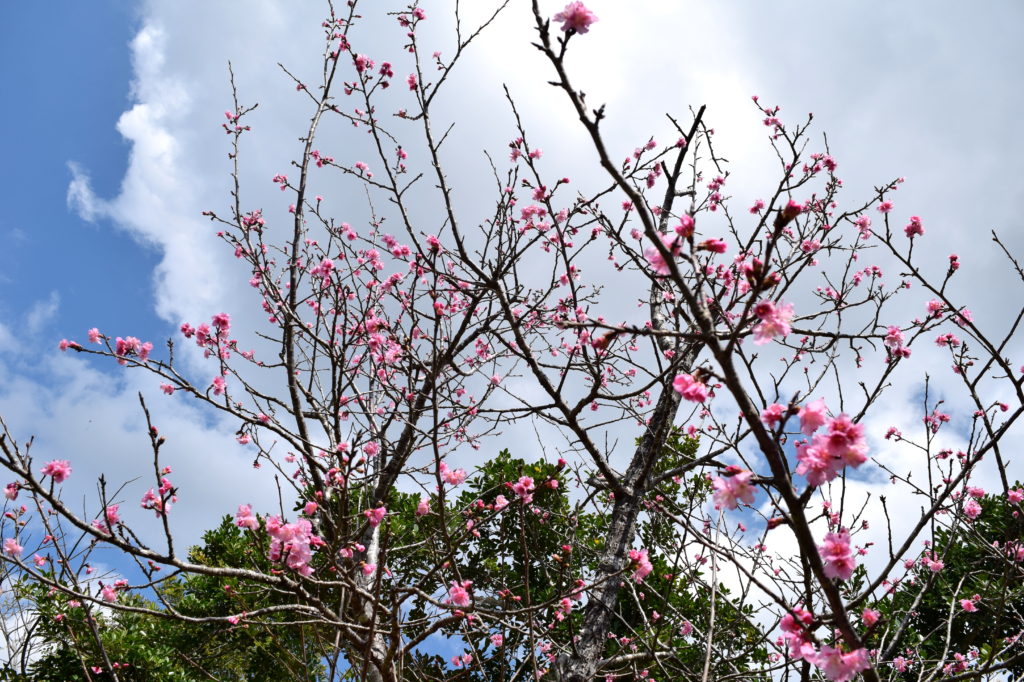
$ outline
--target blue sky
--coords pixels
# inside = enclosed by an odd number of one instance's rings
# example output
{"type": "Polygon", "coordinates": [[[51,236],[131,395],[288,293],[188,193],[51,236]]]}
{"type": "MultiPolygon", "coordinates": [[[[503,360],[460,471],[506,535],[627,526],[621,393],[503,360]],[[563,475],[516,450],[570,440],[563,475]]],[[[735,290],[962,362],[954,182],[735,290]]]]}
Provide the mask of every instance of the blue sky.
{"type": "Polygon", "coordinates": [[[96,2],[6,3],[0,9],[3,37],[0,46],[6,91],[17,94],[21,105],[0,108],[3,154],[9,163],[3,190],[7,209],[0,216],[0,274],[0,312],[5,320],[23,319],[35,305],[49,301],[54,292],[59,298],[59,315],[38,332],[47,339],[41,345],[50,346],[55,335],[73,334],[96,324],[109,327],[117,321],[157,330],[152,311],[152,271],[158,256],[154,250],[143,248],[106,224],[88,224],[67,208],[68,162],[88,164],[96,191],[104,195],[116,193],[124,173],[129,146],[115,128],[116,122],[129,103],[132,69],[129,43],[139,25],[139,6],[123,0],[100,0],[96,2]]]}
{"type": "MultiPolygon", "coordinates": [[[[5,89],[15,94],[0,111],[0,152],[7,163],[0,229],[0,410],[21,439],[37,434],[41,455],[74,459],[76,492],[89,491],[101,471],[127,478],[144,473],[145,442],[133,393],[140,389],[157,402],[155,382],[107,364],[55,353],[60,337],[83,339],[88,328],[161,342],[185,319],[194,323],[227,309],[243,330],[256,328],[262,318],[230,253],[221,248],[199,211],[227,205],[227,140],[218,128],[230,103],[226,63],[233,60],[244,103],[260,102],[244,163],[247,203],[278,219],[287,209],[270,177],[287,169],[307,110],[275,63],[306,73],[316,70],[321,4],[256,1],[239,4],[201,0],[93,1],[0,4],[0,51],[5,89]],[[76,201],[66,200],[72,178],[78,178],[76,201]]],[[[896,197],[899,215],[921,214],[929,231],[918,252],[940,262],[953,250],[965,261],[955,292],[974,308],[977,319],[998,326],[1004,322],[1003,299],[990,292],[1017,291],[995,251],[986,247],[989,229],[998,227],[1012,246],[1024,247],[1018,214],[1024,195],[1017,166],[1024,153],[1019,81],[1024,49],[1018,35],[1024,8],[1010,0],[971,5],[953,2],[863,3],[782,2],[678,3],[659,0],[595,0],[590,4],[602,20],[575,43],[570,67],[593,102],[608,102],[607,132],[613,145],[627,153],[654,133],[666,134],[663,115],[706,103],[723,154],[735,162],[730,187],[742,207],[764,192],[764,178],[773,179],[771,154],[750,95],[779,106],[789,122],[813,110],[855,198],[900,175],[908,178],[896,197]]],[[[551,77],[530,46],[529,18],[519,0],[451,81],[452,98],[438,104],[459,123],[451,164],[462,207],[472,213],[484,148],[501,155],[514,135],[500,85],[507,82],[536,141],[576,179],[596,178],[585,141],[571,112],[544,83],[551,77]]],[[[175,399],[160,402],[159,422],[172,435],[169,452],[183,483],[182,523],[194,539],[210,519],[259,494],[256,479],[246,473],[247,456],[231,439],[235,424],[218,422],[175,399]]],[[[911,402],[920,391],[910,382],[883,419],[917,425],[911,402]]],[[[400,37],[389,24],[366,44],[393,47],[400,37]]],[[[434,25],[443,25],[449,2],[424,2],[434,25]]],[[[339,190],[327,196],[343,221],[349,195],[339,190]]],[[[548,2],[552,14],[565,3],[548,2]]]]}

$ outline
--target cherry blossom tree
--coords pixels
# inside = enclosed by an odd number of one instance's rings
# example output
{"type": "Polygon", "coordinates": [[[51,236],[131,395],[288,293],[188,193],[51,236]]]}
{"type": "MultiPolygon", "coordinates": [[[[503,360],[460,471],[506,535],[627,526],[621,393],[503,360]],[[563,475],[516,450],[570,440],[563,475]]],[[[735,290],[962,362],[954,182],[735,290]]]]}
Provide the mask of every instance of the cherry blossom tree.
{"type": "MultiPolygon", "coordinates": [[[[752,123],[763,123],[779,169],[750,209],[731,202],[729,165],[717,155],[703,106],[637,136],[625,153],[603,133],[608,112],[573,85],[571,56],[578,41],[602,39],[598,17],[580,1],[549,14],[534,0],[535,45],[548,63],[548,95],[571,107],[590,143],[600,179],[574,182],[586,157],[547,159],[506,90],[514,121],[506,159],[488,155],[494,195],[486,215],[465,207],[447,169],[454,131],[438,112],[449,76],[509,2],[469,32],[457,15],[455,54],[435,53],[421,36],[424,21],[444,21],[414,4],[394,12],[405,43],[384,47],[363,31],[360,13],[381,11],[352,0],[324,19],[323,70],[313,80],[284,69],[311,112],[294,159],[273,178],[290,219],[248,201],[241,179],[254,109],[237,90],[223,125],[232,166],[229,208],[205,214],[259,297],[267,324],[253,340],[236,339],[231,310],[188,321],[165,347],[95,329],[60,350],[109,359],[153,377],[153,395],[139,395],[153,462],[150,483],[109,488],[105,478],[82,512],[60,494],[82,452],[40,462],[4,423],[0,461],[11,475],[2,532],[4,569],[51,634],[66,626],[86,679],[130,679],[141,665],[110,644],[111,612],[182,624],[226,641],[256,630],[307,647],[274,674],[306,679],[554,679],[991,679],[1022,665],[1020,506],[1024,500],[1005,441],[1024,409],[1021,373],[1009,360],[1024,307],[1003,330],[983,331],[951,291],[961,260],[924,263],[914,247],[933,236],[924,217],[901,215],[893,196],[903,179],[883,183],[869,196],[849,201],[825,139],[753,97],[752,123]],[[238,441],[280,484],[278,509],[259,509],[237,489],[237,514],[220,531],[234,552],[181,548],[173,531],[174,508],[194,504],[161,454],[169,434],[158,429],[163,400],[193,400],[236,424],[238,441]],[[886,391],[898,380],[921,385],[917,432],[881,427],[886,391]],[[322,177],[360,187],[367,198],[365,221],[328,212],[322,177]],[[923,346],[941,349],[956,379],[935,395],[932,364],[914,365],[923,346]],[[135,567],[116,576],[91,574],[90,559],[100,549],[117,551],[135,567]],[[153,513],[161,532],[155,540],[122,520],[122,508],[136,504],[153,513]],[[180,597],[196,581],[228,596],[195,609],[180,597]],[[366,147],[318,136],[327,121],[343,121],[366,147]],[[373,156],[350,158],[352,148],[367,148],[373,156]],[[938,622],[921,623],[923,605],[938,622]]],[[[1024,282],[1024,270],[996,237],[995,243],[1024,282]]]]}

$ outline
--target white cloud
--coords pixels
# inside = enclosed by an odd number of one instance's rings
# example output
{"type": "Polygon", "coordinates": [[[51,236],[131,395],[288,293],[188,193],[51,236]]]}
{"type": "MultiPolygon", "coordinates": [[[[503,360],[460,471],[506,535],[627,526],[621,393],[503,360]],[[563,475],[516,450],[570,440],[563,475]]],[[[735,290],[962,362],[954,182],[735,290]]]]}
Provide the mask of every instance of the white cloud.
{"type": "Polygon", "coordinates": [[[68,186],[67,195],[67,206],[86,222],[93,222],[105,212],[105,205],[93,192],[88,174],[75,162],[69,161],[67,165],[72,174],[72,179],[68,186]]]}
{"type": "Polygon", "coordinates": [[[60,294],[56,291],[52,291],[46,300],[37,301],[26,313],[26,326],[27,332],[31,335],[36,335],[55,317],[58,312],[60,305],[60,294]]]}
{"type": "Polygon", "coordinates": [[[202,410],[181,395],[165,396],[157,389],[157,380],[147,373],[130,371],[107,374],[92,368],[82,357],[62,354],[44,362],[45,383],[14,372],[6,371],[4,385],[0,392],[0,411],[17,441],[24,443],[33,435],[37,438],[31,451],[35,468],[52,459],[69,459],[74,473],[62,486],[64,499],[72,508],[80,511],[85,500],[87,514],[96,514],[96,482],[102,474],[111,492],[128,483],[117,499],[122,503],[122,516],[148,540],[160,548],[160,529],[151,512],[138,508],[142,494],[155,484],[153,458],[138,395],[144,394],[154,422],[167,441],[161,452],[161,465],[174,469],[169,478],[180,488],[179,503],[170,514],[172,525],[180,535],[179,551],[198,541],[202,531],[216,524],[222,514],[233,513],[239,503],[255,503],[265,510],[276,507],[276,494],[269,479],[252,469],[253,452],[235,442],[234,431],[238,427],[202,410]]]}
{"type": "Polygon", "coordinates": [[[0,353],[6,353],[14,350],[17,346],[14,337],[7,326],[0,322],[0,353]]]}

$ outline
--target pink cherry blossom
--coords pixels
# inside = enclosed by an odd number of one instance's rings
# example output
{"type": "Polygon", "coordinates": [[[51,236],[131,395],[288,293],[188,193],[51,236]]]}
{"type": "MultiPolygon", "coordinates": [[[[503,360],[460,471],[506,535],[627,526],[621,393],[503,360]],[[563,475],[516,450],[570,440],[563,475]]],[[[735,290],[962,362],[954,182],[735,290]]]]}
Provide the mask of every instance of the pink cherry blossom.
{"type": "Polygon", "coordinates": [[[787,612],[780,620],[780,629],[786,633],[797,633],[803,631],[804,626],[809,625],[813,620],[813,615],[808,611],[800,607],[795,607],[791,612],[787,612]]]}
{"type": "Polygon", "coordinates": [[[653,570],[653,566],[650,562],[647,549],[642,549],[638,550],[629,550],[628,555],[630,560],[634,563],[636,567],[632,576],[633,580],[638,583],[643,581],[653,570]]]}
{"type": "Polygon", "coordinates": [[[570,3],[565,6],[564,10],[554,15],[553,20],[562,23],[561,30],[567,32],[571,30],[581,34],[587,33],[591,24],[599,20],[593,12],[586,8],[583,2],[576,1],[570,3]]]}
{"type": "Polygon", "coordinates": [[[871,236],[871,232],[870,228],[872,223],[870,218],[867,216],[860,216],[853,222],[858,228],[860,233],[859,235],[860,239],[867,239],[871,236]]]}
{"type": "Polygon", "coordinates": [[[71,466],[69,460],[52,460],[42,467],[41,472],[44,476],[51,476],[54,482],[58,484],[62,483],[69,477],[72,472],[71,466]]]}
{"type": "Polygon", "coordinates": [[[713,486],[715,491],[713,496],[715,509],[737,509],[739,500],[748,505],[753,503],[755,491],[749,482],[753,474],[749,471],[741,470],[731,475],[723,477],[716,477],[713,481],[713,486]]]}
{"type": "Polygon", "coordinates": [[[777,424],[781,421],[788,408],[784,405],[775,403],[765,408],[761,413],[760,418],[765,424],[771,428],[775,428],[777,424]]]}
{"type": "Polygon", "coordinates": [[[904,336],[900,328],[896,326],[887,326],[886,335],[883,341],[884,345],[894,350],[901,348],[903,346],[904,336]]]}
{"type": "Polygon", "coordinates": [[[469,589],[473,582],[467,580],[460,583],[453,581],[449,589],[449,602],[460,607],[468,607],[471,603],[471,595],[469,589]]]}
{"type": "Polygon", "coordinates": [[[112,585],[108,584],[101,587],[101,597],[104,601],[111,602],[116,602],[118,598],[116,588],[112,585]]]}
{"type": "Polygon", "coordinates": [[[245,504],[239,506],[236,514],[235,521],[236,526],[253,530],[258,530],[259,526],[259,520],[253,513],[251,505],[245,504]]]}
{"type": "Polygon", "coordinates": [[[814,655],[815,651],[805,628],[813,621],[813,615],[808,611],[800,607],[794,607],[780,618],[779,626],[788,646],[791,657],[796,659],[807,658],[814,655]]]}
{"type": "Polygon", "coordinates": [[[857,673],[870,667],[868,652],[864,647],[845,654],[839,649],[824,644],[819,653],[813,657],[812,662],[823,671],[826,677],[833,682],[847,682],[857,676],[857,673]]]}
{"type": "Polygon", "coordinates": [[[827,577],[848,580],[853,574],[856,564],[851,552],[849,532],[845,529],[837,533],[827,533],[822,544],[817,548],[825,565],[824,572],[827,577]]]}
{"type": "Polygon", "coordinates": [[[102,335],[96,327],[89,329],[88,332],[88,337],[90,342],[98,344],[102,342],[102,335]]]}
{"type": "Polygon", "coordinates": [[[423,516],[429,513],[430,509],[430,498],[426,496],[422,496],[418,504],[415,512],[416,516],[423,516]]]}
{"type": "Polygon", "coordinates": [[[3,552],[8,555],[16,558],[22,554],[24,548],[18,542],[16,538],[6,538],[3,543],[3,552]]]}
{"type": "Polygon", "coordinates": [[[841,461],[841,465],[846,465],[857,467],[866,460],[866,444],[863,433],[863,426],[852,422],[845,414],[841,414],[827,422],[827,432],[820,437],[815,436],[815,444],[824,448],[829,456],[841,461]]]}
{"type": "Polygon", "coordinates": [[[781,216],[781,221],[783,225],[788,223],[803,212],[805,209],[804,205],[792,199],[790,199],[780,212],[781,216]]]}
{"type": "Polygon", "coordinates": [[[12,501],[17,499],[20,487],[17,482],[11,482],[6,485],[4,491],[4,495],[7,499],[12,501]]]}
{"type": "Polygon", "coordinates": [[[809,436],[813,435],[816,430],[825,424],[827,418],[826,414],[827,410],[823,397],[808,404],[801,408],[798,413],[801,426],[801,430],[805,435],[809,436]]]}
{"type": "Polygon", "coordinates": [[[858,467],[867,460],[866,447],[862,425],[852,423],[845,414],[833,419],[827,419],[827,431],[815,434],[811,442],[797,443],[796,450],[798,462],[797,473],[806,477],[810,486],[819,486],[837,476],[845,466],[858,467]]]}
{"type": "Polygon", "coordinates": [[[698,244],[696,248],[699,250],[704,250],[719,254],[723,254],[727,251],[727,246],[726,242],[720,239],[708,239],[698,244]]]}
{"type": "Polygon", "coordinates": [[[693,235],[695,227],[695,222],[692,216],[684,213],[680,218],[679,224],[675,226],[674,230],[676,234],[685,238],[693,235]]]}
{"type": "MultiPolygon", "coordinates": [[[[660,275],[669,275],[671,271],[670,267],[657,248],[652,246],[645,249],[644,256],[655,272],[660,275]]],[[[682,241],[677,234],[663,234],[660,238],[666,250],[674,257],[678,257],[682,251],[682,241]]]]}
{"type": "Polygon", "coordinates": [[[535,486],[533,478],[528,476],[522,476],[516,483],[512,484],[511,489],[520,497],[524,504],[532,503],[533,497],[532,492],[535,488],[535,486]]]}
{"type": "Polygon", "coordinates": [[[385,517],[387,513],[387,509],[383,506],[364,510],[363,514],[368,520],[371,526],[377,527],[385,517]]]}
{"type": "Polygon", "coordinates": [[[673,388],[682,395],[684,399],[694,402],[701,403],[705,402],[708,396],[708,390],[706,385],[694,378],[693,374],[681,374],[676,376],[673,382],[673,388]]]}
{"type": "Polygon", "coordinates": [[[912,216],[908,224],[904,229],[906,236],[911,239],[916,236],[923,236],[925,231],[922,225],[921,220],[918,216],[912,216]]]}
{"type": "Polygon", "coordinates": [[[286,524],[277,516],[266,517],[265,525],[267,533],[272,539],[268,555],[269,560],[273,562],[279,562],[283,560],[286,566],[304,576],[312,575],[313,570],[309,563],[312,559],[312,545],[323,545],[323,540],[312,534],[312,526],[309,520],[305,518],[301,518],[294,522],[286,524]]]}
{"type": "Polygon", "coordinates": [[[214,326],[218,328],[218,336],[225,339],[230,329],[230,317],[228,313],[222,313],[215,314],[212,318],[212,322],[214,326]]]}
{"type": "Polygon", "coordinates": [[[117,337],[115,341],[115,354],[119,357],[118,362],[123,365],[127,362],[125,358],[133,355],[143,362],[147,361],[150,353],[153,348],[152,343],[148,342],[143,343],[138,338],[129,336],[125,338],[117,337]]]}
{"type": "Polygon", "coordinates": [[[755,344],[762,345],[767,343],[777,336],[787,337],[791,330],[791,321],[794,313],[792,304],[782,303],[776,304],[766,299],[757,304],[754,308],[754,314],[762,321],[753,328],[755,344]]]}
{"type": "Polygon", "coordinates": [[[870,627],[877,623],[880,617],[880,613],[877,610],[866,608],[862,612],[861,619],[865,626],[870,627]]]}
{"type": "Polygon", "coordinates": [[[439,471],[442,480],[450,485],[455,486],[459,485],[465,481],[467,477],[467,473],[462,469],[451,470],[445,462],[440,462],[439,471]]]}
{"type": "Polygon", "coordinates": [[[795,473],[806,477],[809,485],[813,487],[820,486],[824,483],[831,480],[838,474],[834,465],[835,461],[823,449],[807,443],[801,443],[796,446],[796,452],[798,463],[795,473]]]}

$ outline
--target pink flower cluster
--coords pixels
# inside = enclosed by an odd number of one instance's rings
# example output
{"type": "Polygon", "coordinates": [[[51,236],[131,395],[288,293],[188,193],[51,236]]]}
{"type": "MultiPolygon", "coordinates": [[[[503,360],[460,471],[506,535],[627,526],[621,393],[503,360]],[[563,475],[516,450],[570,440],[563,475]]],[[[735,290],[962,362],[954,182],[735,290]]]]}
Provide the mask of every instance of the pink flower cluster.
{"type": "MultiPolygon", "coordinates": [[[[173,504],[177,502],[177,497],[174,493],[174,488],[171,482],[166,477],[162,477],[160,487],[155,490],[151,488],[143,495],[140,506],[145,509],[153,509],[158,517],[169,512],[173,504]]],[[[169,467],[164,471],[169,472],[169,467]]]]}
{"type": "Polygon", "coordinates": [[[676,376],[673,382],[673,388],[682,395],[683,398],[691,402],[704,403],[708,396],[708,388],[704,383],[691,374],[681,374],[676,376]]]}
{"type": "Polygon", "coordinates": [[[886,335],[883,341],[884,345],[891,350],[892,354],[897,357],[901,357],[905,358],[910,356],[911,350],[903,345],[904,341],[904,336],[901,329],[897,326],[888,326],[886,330],[886,335]]]}
{"type": "Polygon", "coordinates": [[[324,543],[318,536],[312,534],[312,527],[309,519],[301,518],[293,523],[284,524],[278,516],[271,516],[266,519],[266,529],[272,540],[268,557],[271,562],[279,562],[283,558],[286,565],[304,576],[312,575],[313,569],[308,564],[312,557],[312,546],[318,546],[324,543]]]}
{"type": "Polygon", "coordinates": [[[755,491],[749,482],[753,474],[751,471],[743,470],[735,466],[728,466],[725,472],[726,477],[716,477],[713,481],[714,493],[713,497],[715,509],[737,509],[739,500],[748,505],[753,502],[755,491]]]}
{"type": "Polygon", "coordinates": [[[113,603],[117,601],[117,592],[115,586],[110,584],[106,584],[101,587],[100,593],[102,600],[113,603]]]}
{"type": "Polygon", "coordinates": [[[510,486],[513,491],[522,500],[524,504],[529,504],[533,499],[533,493],[535,486],[533,478],[526,476],[522,476],[518,481],[510,486]]]}
{"type": "Polygon", "coordinates": [[[246,504],[239,505],[235,520],[235,525],[241,528],[252,530],[258,530],[259,526],[259,519],[253,512],[251,505],[246,504]]]}
{"type": "Polygon", "coordinates": [[[908,224],[904,229],[906,236],[911,239],[915,236],[923,236],[924,230],[921,220],[918,216],[912,216],[908,224]]]}
{"type": "Polygon", "coordinates": [[[91,526],[104,533],[111,534],[111,528],[121,521],[119,514],[119,505],[115,504],[106,507],[102,519],[94,519],[91,526]]]}
{"type": "Polygon", "coordinates": [[[383,506],[381,506],[376,508],[364,510],[363,514],[367,519],[371,526],[375,527],[379,525],[387,515],[387,509],[383,506]]]}
{"type": "Polygon", "coordinates": [[[787,337],[791,330],[791,321],[793,317],[793,305],[781,302],[777,304],[769,300],[759,302],[754,308],[753,311],[760,321],[753,329],[755,344],[762,345],[767,343],[777,336],[787,337]]]}
{"type": "Polygon", "coordinates": [[[454,486],[459,485],[465,481],[467,477],[467,473],[462,468],[451,470],[445,462],[442,461],[439,466],[439,471],[441,479],[448,484],[454,486]]]}
{"type": "Polygon", "coordinates": [[[867,460],[865,440],[862,425],[853,423],[844,413],[833,419],[827,417],[824,399],[819,399],[801,408],[798,414],[801,424],[801,429],[804,434],[813,437],[811,441],[801,443],[796,446],[798,463],[797,473],[805,476],[811,486],[818,486],[833,479],[848,465],[855,468],[867,460]],[[821,426],[825,426],[824,433],[815,433],[821,426]]]}
{"type": "Polygon", "coordinates": [[[591,24],[599,20],[593,12],[586,8],[583,2],[576,1],[567,4],[563,11],[554,15],[553,20],[562,23],[561,30],[567,32],[571,30],[581,34],[587,33],[591,24]]]}
{"type": "Polygon", "coordinates": [[[653,566],[650,562],[647,549],[642,549],[638,550],[629,550],[628,555],[630,560],[636,566],[632,577],[635,582],[642,582],[653,570],[653,566]]]}
{"type": "Polygon", "coordinates": [[[16,538],[6,538],[3,543],[3,553],[13,557],[17,557],[21,555],[24,550],[23,546],[19,544],[16,538]]]}
{"type": "Polygon", "coordinates": [[[62,483],[69,477],[72,472],[71,466],[69,460],[52,460],[45,465],[41,470],[42,476],[52,476],[54,483],[58,484],[62,483]]]}
{"type": "Polygon", "coordinates": [[[800,607],[795,607],[781,618],[779,626],[783,633],[784,638],[789,648],[791,657],[797,659],[805,658],[814,654],[814,649],[805,627],[813,621],[813,617],[810,612],[800,607]]]}
{"type": "MultiPolygon", "coordinates": [[[[204,323],[194,328],[188,322],[181,324],[180,331],[185,337],[190,339],[194,337],[197,345],[205,349],[205,356],[210,357],[212,347],[233,345],[229,340],[230,328],[230,316],[226,313],[220,313],[213,316],[211,320],[214,330],[209,325],[204,323]]],[[[227,359],[227,348],[222,348],[219,354],[223,359],[227,359]]]]}
{"type": "Polygon", "coordinates": [[[449,602],[459,607],[468,607],[471,603],[471,595],[469,589],[472,585],[472,581],[466,580],[461,583],[453,581],[449,590],[449,602]]]}
{"type": "Polygon", "coordinates": [[[310,274],[321,277],[325,285],[327,284],[335,267],[332,259],[328,258],[323,258],[320,263],[320,264],[310,269],[310,274]]]}
{"type": "MultiPolygon", "coordinates": [[[[656,247],[652,246],[644,250],[644,256],[652,268],[657,274],[665,276],[670,275],[670,268],[667,262],[656,247]]],[[[678,235],[670,233],[662,235],[660,238],[665,249],[668,253],[674,257],[678,257],[682,252],[682,241],[678,235]]]]}
{"type": "Polygon", "coordinates": [[[791,656],[795,659],[804,659],[820,668],[827,678],[835,682],[847,682],[855,677],[857,673],[868,668],[870,664],[867,650],[863,648],[847,653],[837,648],[826,645],[822,646],[820,652],[816,651],[806,629],[813,621],[812,613],[802,608],[796,607],[781,619],[780,628],[789,647],[791,656]]]}
{"type": "Polygon", "coordinates": [[[126,364],[126,358],[131,355],[135,355],[142,362],[146,362],[153,348],[153,344],[149,342],[144,343],[134,337],[123,338],[117,336],[116,340],[115,353],[118,357],[118,363],[122,365],[126,364]]]}
{"type": "Polygon", "coordinates": [[[843,653],[840,649],[825,645],[819,653],[815,654],[811,662],[818,666],[827,677],[834,682],[847,682],[855,678],[857,673],[870,667],[868,652],[864,647],[848,653],[843,653]]]}
{"type": "Polygon", "coordinates": [[[822,544],[818,547],[819,553],[824,563],[824,572],[827,577],[848,580],[852,575],[856,567],[856,563],[851,550],[849,532],[844,529],[837,533],[827,533],[822,544]]]}
{"type": "Polygon", "coordinates": [[[766,407],[761,413],[760,418],[769,428],[775,428],[784,418],[788,411],[787,406],[778,403],[774,403],[766,407]]]}

